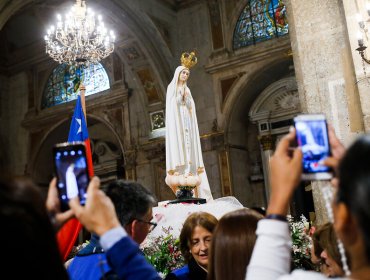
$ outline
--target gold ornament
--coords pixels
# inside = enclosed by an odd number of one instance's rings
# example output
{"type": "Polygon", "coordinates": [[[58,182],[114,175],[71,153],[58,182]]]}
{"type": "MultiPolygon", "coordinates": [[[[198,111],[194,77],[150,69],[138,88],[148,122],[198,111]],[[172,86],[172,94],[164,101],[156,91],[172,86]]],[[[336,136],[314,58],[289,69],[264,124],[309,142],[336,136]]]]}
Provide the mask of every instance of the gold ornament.
{"type": "Polygon", "coordinates": [[[195,53],[194,51],[189,54],[190,53],[186,52],[182,53],[181,58],[181,65],[189,69],[194,66],[197,62],[197,56],[196,58],[195,53]]]}

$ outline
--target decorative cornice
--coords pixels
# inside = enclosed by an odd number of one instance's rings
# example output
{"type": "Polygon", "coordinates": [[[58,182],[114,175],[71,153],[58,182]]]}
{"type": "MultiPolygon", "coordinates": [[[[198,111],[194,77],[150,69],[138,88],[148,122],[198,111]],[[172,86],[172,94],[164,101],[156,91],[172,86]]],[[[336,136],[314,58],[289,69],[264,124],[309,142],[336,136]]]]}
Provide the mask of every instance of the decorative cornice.
{"type": "Polygon", "coordinates": [[[269,134],[261,136],[258,136],[258,140],[259,140],[262,147],[262,150],[265,151],[270,150],[274,150],[274,146],[275,138],[273,135],[269,134]]]}
{"type": "Polygon", "coordinates": [[[164,161],[165,159],[165,145],[164,141],[156,141],[152,143],[147,143],[146,145],[142,146],[142,150],[146,153],[146,157],[148,160],[152,160],[157,158],[161,161],[164,161]]]}
{"type": "MultiPolygon", "coordinates": [[[[252,46],[245,49],[238,50],[230,53],[225,50],[221,51],[219,56],[215,53],[211,56],[209,64],[205,66],[206,73],[212,74],[229,69],[264,60],[268,58],[272,58],[278,56],[287,57],[286,52],[291,48],[290,43],[289,37],[275,39],[282,41],[277,45],[273,47],[262,46],[257,48],[252,46]]],[[[267,45],[270,42],[266,42],[267,45]]]]}
{"type": "MultiPolygon", "coordinates": [[[[50,126],[51,124],[55,124],[72,115],[75,102],[68,102],[68,103],[55,106],[43,110],[38,113],[33,109],[27,112],[25,119],[22,122],[22,126],[31,131],[39,130],[44,127],[50,126]]],[[[87,108],[86,109],[88,113],[99,107],[105,107],[110,106],[110,108],[115,107],[121,106],[128,101],[128,89],[123,87],[123,83],[121,88],[117,86],[117,85],[109,90],[99,93],[95,95],[87,96],[86,99],[87,108]]]]}
{"type": "Polygon", "coordinates": [[[137,157],[137,151],[136,149],[132,149],[124,152],[124,166],[126,170],[132,169],[136,166],[137,162],[136,163],[137,157]]]}

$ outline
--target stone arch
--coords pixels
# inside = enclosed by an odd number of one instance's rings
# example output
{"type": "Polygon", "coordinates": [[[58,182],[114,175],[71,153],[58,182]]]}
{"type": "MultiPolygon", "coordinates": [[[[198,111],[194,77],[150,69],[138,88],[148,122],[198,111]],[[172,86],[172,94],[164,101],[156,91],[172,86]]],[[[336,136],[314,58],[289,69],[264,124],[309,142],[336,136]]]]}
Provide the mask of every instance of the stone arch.
{"type": "Polygon", "coordinates": [[[224,132],[225,141],[229,148],[229,153],[231,169],[231,175],[233,188],[235,195],[244,205],[253,206],[265,206],[267,201],[264,187],[263,166],[258,138],[258,129],[257,125],[251,122],[249,117],[249,113],[254,104],[260,97],[262,93],[277,81],[292,76],[292,61],[287,58],[279,58],[274,61],[267,61],[251,73],[244,74],[231,89],[225,101],[223,114],[224,118],[222,123],[224,132]]]}
{"type": "Polygon", "coordinates": [[[224,130],[226,138],[229,138],[228,135],[233,127],[233,119],[243,119],[247,121],[249,120],[242,117],[246,115],[245,110],[249,111],[253,103],[263,90],[265,90],[269,85],[285,76],[292,75],[292,60],[289,58],[279,58],[274,61],[268,61],[257,68],[250,74],[245,74],[237,81],[228,94],[224,104],[223,118],[221,122],[221,128],[224,130]]]}
{"type": "MultiPolygon", "coordinates": [[[[88,115],[87,119],[88,125],[89,135],[91,143],[94,163],[95,174],[101,177],[103,183],[108,182],[115,179],[124,177],[123,162],[123,145],[122,141],[113,129],[111,125],[99,117],[88,115]]],[[[70,122],[70,118],[62,120],[57,124],[49,129],[41,140],[37,148],[33,149],[33,154],[31,157],[30,166],[29,170],[33,179],[42,187],[47,187],[48,183],[54,174],[52,154],[52,146],[57,143],[66,142],[68,135],[70,122]]]]}
{"type": "MultiPolygon", "coordinates": [[[[287,77],[279,80],[273,83],[266,88],[258,97],[254,102],[251,107],[249,114],[252,122],[265,121],[278,121],[287,119],[292,117],[300,112],[300,105],[298,92],[296,80],[294,77],[287,77]]],[[[259,130],[263,133],[265,132],[259,130]]]]}
{"type": "Polygon", "coordinates": [[[225,28],[227,28],[227,32],[225,32],[226,37],[225,40],[227,49],[230,50],[234,51],[233,48],[233,43],[234,31],[236,26],[237,20],[238,22],[239,17],[246,5],[247,4],[243,1],[239,1],[235,6],[232,13],[231,12],[231,17],[229,21],[228,20],[229,25],[225,28]]]}
{"type": "Polygon", "coordinates": [[[1,30],[9,19],[20,10],[22,9],[29,4],[33,2],[32,0],[7,0],[6,3],[2,4],[3,7],[7,7],[6,8],[1,10],[0,17],[1,21],[0,22],[0,30],[1,30]]]}

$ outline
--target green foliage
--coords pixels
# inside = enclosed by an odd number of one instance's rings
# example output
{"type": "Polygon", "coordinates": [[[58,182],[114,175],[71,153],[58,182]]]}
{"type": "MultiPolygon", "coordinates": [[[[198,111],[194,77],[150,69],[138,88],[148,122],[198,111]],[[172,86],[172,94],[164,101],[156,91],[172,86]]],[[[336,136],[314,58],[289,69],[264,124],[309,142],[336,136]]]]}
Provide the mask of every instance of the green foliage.
{"type": "Polygon", "coordinates": [[[147,242],[142,246],[142,250],[148,262],[152,264],[160,275],[163,277],[173,270],[181,267],[185,265],[184,259],[180,251],[179,244],[179,239],[176,239],[170,232],[173,230],[170,226],[166,229],[162,227],[163,235],[153,238],[148,237],[147,242]]]}
{"type": "Polygon", "coordinates": [[[313,270],[316,268],[311,261],[311,244],[310,229],[310,225],[305,216],[301,214],[300,220],[296,220],[291,216],[287,216],[292,242],[292,269],[296,269],[313,270]]]}

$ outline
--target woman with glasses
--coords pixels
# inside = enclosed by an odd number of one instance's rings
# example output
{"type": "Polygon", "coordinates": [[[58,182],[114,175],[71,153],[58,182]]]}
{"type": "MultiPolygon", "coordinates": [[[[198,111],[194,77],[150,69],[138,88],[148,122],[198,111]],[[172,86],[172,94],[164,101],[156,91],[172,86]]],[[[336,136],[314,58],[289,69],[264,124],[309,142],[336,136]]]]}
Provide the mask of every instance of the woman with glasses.
{"type": "Polygon", "coordinates": [[[167,275],[165,279],[168,280],[174,279],[189,280],[207,280],[208,261],[209,249],[212,239],[212,235],[218,221],[213,215],[205,212],[195,212],[186,219],[180,234],[180,249],[187,263],[184,267],[175,270],[167,275]]]}

